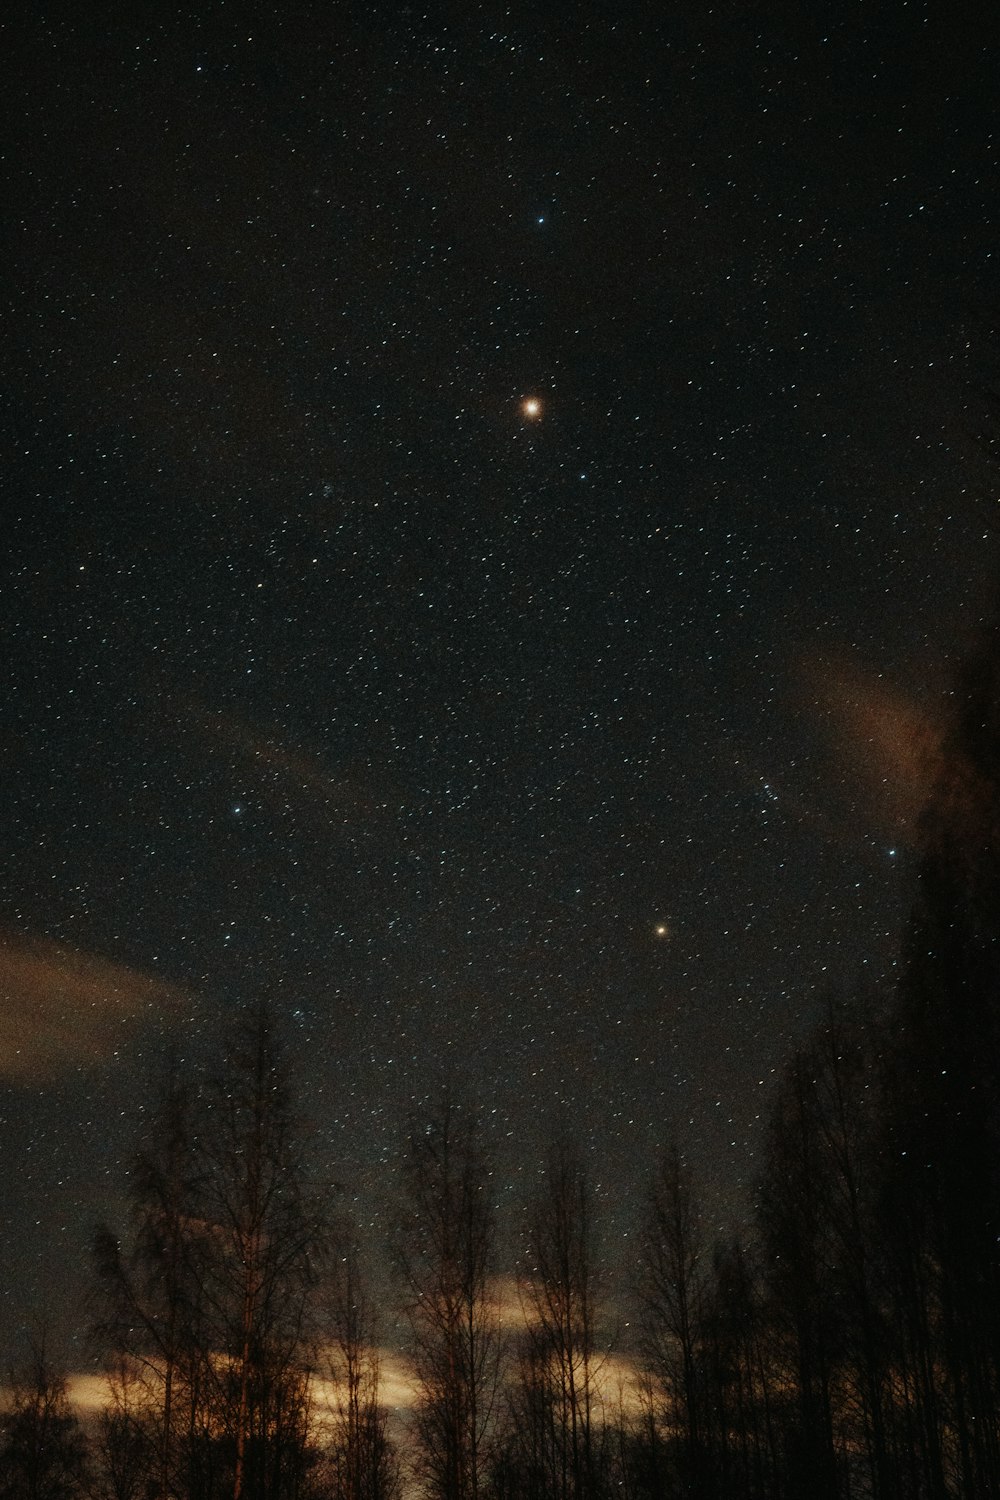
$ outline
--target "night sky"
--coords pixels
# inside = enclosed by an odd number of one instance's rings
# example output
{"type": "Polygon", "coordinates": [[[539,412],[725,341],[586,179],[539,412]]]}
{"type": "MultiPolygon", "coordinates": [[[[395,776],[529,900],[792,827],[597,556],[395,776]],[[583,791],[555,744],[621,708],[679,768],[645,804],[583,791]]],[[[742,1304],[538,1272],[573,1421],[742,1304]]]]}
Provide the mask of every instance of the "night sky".
{"type": "Polygon", "coordinates": [[[488,1111],[504,1212],[520,1204],[556,1134],[578,1140],[600,1185],[606,1241],[621,1259],[657,1145],[676,1135],[722,1223],[749,1203],[777,1068],[835,996],[885,1003],[912,886],[914,824],[932,772],[950,673],[993,598],[995,477],[988,455],[997,364],[995,42],[962,6],[675,3],[540,8],[315,5],[146,7],[101,27],[92,8],[41,5],[5,45],[4,501],[0,1025],[3,1251],[0,1350],[7,1358],[26,1311],[47,1309],[61,1330],[82,1328],[87,1239],[94,1220],[117,1217],[160,1059],[172,1047],[199,1067],[238,1008],[270,1000],[294,1041],[304,1109],[326,1165],[377,1240],[407,1117],[449,1076],[488,1111]]]}

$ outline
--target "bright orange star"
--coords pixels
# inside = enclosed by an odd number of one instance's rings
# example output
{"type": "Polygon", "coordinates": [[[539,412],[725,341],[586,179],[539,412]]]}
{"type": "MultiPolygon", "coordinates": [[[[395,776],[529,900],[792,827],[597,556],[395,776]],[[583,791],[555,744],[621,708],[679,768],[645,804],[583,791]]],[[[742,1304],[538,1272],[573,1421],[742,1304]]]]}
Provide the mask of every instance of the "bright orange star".
{"type": "Polygon", "coordinates": [[[539,419],[542,413],[542,403],[540,399],[536,397],[526,397],[522,402],[521,407],[522,413],[528,420],[535,420],[539,419]]]}

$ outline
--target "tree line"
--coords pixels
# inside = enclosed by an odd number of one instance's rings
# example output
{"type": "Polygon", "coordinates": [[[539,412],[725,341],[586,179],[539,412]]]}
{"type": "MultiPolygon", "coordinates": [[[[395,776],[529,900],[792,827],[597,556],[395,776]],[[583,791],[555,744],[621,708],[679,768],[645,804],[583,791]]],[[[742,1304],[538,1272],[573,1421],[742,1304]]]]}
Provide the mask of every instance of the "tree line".
{"type": "Polygon", "coordinates": [[[879,1007],[833,1002],[787,1065],[775,1097],[750,1225],[742,1235],[712,1233],[682,1152],[670,1145],[650,1172],[639,1252],[614,1285],[599,1249],[596,1201],[582,1156],[568,1144],[555,1151],[525,1219],[516,1274],[500,1277],[501,1229],[490,1150],[475,1109],[446,1091],[410,1128],[395,1218],[393,1316],[399,1319],[414,1393],[407,1412],[391,1420],[381,1392],[380,1327],[362,1259],[309,1166],[288,1068],[266,1011],[248,1019],[218,1081],[196,1086],[175,1066],[164,1081],[156,1126],[130,1177],[130,1232],[98,1232],[93,1258],[109,1401],[85,1433],[40,1346],[10,1380],[0,1442],[0,1496],[127,1500],[394,1500],[411,1491],[435,1500],[812,1500],[938,1500],[1000,1496],[1000,1112],[998,955],[1000,951],[1000,643],[995,632],[965,666],[920,838],[919,870],[897,987],[879,1007]]]}

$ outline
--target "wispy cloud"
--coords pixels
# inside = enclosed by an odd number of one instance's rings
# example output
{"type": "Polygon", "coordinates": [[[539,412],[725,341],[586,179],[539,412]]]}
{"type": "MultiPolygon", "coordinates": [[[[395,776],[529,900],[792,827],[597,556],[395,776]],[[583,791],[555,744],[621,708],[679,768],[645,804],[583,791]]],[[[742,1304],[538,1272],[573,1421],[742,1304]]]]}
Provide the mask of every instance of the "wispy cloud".
{"type": "Polygon", "coordinates": [[[188,1005],[184,992],[131,968],[53,941],[6,934],[0,936],[0,1077],[17,1082],[43,1080],[112,1055],[139,1019],[157,1020],[188,1005]]]}
{"type": "Polygon", "coordinates": [[[920,814],[942,774],[942,728],[917,701],[880,675],[843,656],[834,658],[811,657],[803,663],[801,675],[802,690],[813,712],[829,731],[845,787],[853,802],[860,796],[874,820],[885,833],[904,840],[911,837],[920,814]]]}
{"type": "Polygon", "coordinates": [[[278,731],[270,733],[229,712],[213,710],[190,700],[175,706],[189,725],[193,726],[212,749],[230,755],[257,795],[266,801],[302,806],[337,817],[369,818],[385,809],[385,802],[373,796],[368,776],[342,764],[334,770],[319,756],[288,745],[278,731]]]}

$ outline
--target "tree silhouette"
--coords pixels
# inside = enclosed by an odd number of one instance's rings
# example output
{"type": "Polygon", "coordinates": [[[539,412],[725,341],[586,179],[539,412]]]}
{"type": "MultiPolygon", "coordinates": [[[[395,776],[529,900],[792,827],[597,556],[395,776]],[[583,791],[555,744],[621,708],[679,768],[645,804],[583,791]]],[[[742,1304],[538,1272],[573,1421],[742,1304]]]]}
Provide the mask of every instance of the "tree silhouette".
{"type": "Polygon", "coordinates": [[[403,1282],[412,1363],[418,1387],[414,1419],[418,1473],[426,1493],[444,1500],[475,1500],[484,1481],[495,1418],[501,1354],[500,1323],[492,1279],[495,1244],[495,1213],[491,1197],[488,1165],[480,1143],[476,1117],[463,1110],[446,1088],[431,1119],[411,1125],[404,1177],[404,1203],[397,1255],[403,1282]]]}
{"type": "Polygon", "coordinates": [[[525,1263],[519,1280],[526,1322],[519,1362],[520,1379],[512,1410],[516,1420],[519,1408],[528,1420],[533,1449],[531,1461],[558,1500],[575,1500],[598,1493],[602,1454],[598,1375],[603,1358],[597,1345],[600,1309],[589,1181],[579,1159],[565,1144],[552,1156],[546,1175],[546,1188],[535,1201],[529,1221],[525,1263]]]}
{"type": "Polygon", "coordinates": [[[309,1437],[312,1374],[315,1364],[315,1304],[329,1243],[324,1214],[308,1192],[303,1133],[292,1108],[289,1076],[266,1008],[237,1025],[231,1054],[212,1084],[195,1095],[174,1067],[168,1075],[150,1149],[141,1154],[133,1177],[132,1234],[124,1247],[106,1227],[95,1238],[95,1262],[106,1308],[97,1331],[119,1360],[127,1360],[142,1386],[143,1423],[154,1434],[153,1486],[157,1497],[230,1495],[233,1500],[273,1500],[296,1494],[313,1457],[309,1437]]]}
{"type": "Polygon", "coordinates": [[[643,1312],[642,1351],[658,1388],[661,1424],[679,1440],[681,1483],[694,1492],[701,1492],[707,1484],[704,1405],[704,1321],[708,1255],[689,1171],[681,1161],[676,1145],[664,1152],[649,1196],[643,1236],[640,1287],[643,1312]]]}
{"type": "Polygon", "coordinates": [[[7,1405],[0,1422],[0,1497],[5,1500],[81,1500],[86,1495],[90,1475],[87,1444],[67,1398],[65,1379],[49,1365],[44,1336],[32,1341],[24,1366],[10,1375],[7,1405]]]}
{"type": "Polygon", "coordinates": [[[926,1461],[933,1466],[935,1495],[955,1486],[964,1494],[1000,1493],[1000,1437],[996,1421],[1000,1395],[1000,945],[1000,624],[995,618],[982,632],[959,675],[952,699],[951,727],[944,739],[934,789],[921,824],[918,884],[894,1023],[897,1039],[891,1065],[886,1215],[910,1352],[911,1396],[926,1461]]]}
{"type": "Polygon", "coordinates": [[[204,1170],[195,1148],[192,1093],[175,1058],[171,1058],[150,1124],[148,1145],[139,1153],[130,1180],[131,1235],[126,1246],[104,1225],[95,1234],[94,1261],[103,1309],[96,1330],[97,1338],[114,1353],[117,1372],[129,1371],[131,1408],[140,1410],[152,1450],[149,1460],[156,1495],[172,1495],[192,1462],[203,1386],[204,1335],[202,1298],[198,1280],[198,1243],[204,1230],[200,1198],[204,1170]]]}
{"type": "Polygon", "coordinates": [[[387,1433],[387,1415],[380,1401],[380,1362],[373,1340],[374,1311],[363,1285],[359,1254],[352,1245],[343,1251],[330,1288],[327,1319],[329,1372],[335,1388],[332,1426],[325,1450],[330,1500],[396,1500],[401,1488],[398,1457],[387,1433]]]}

